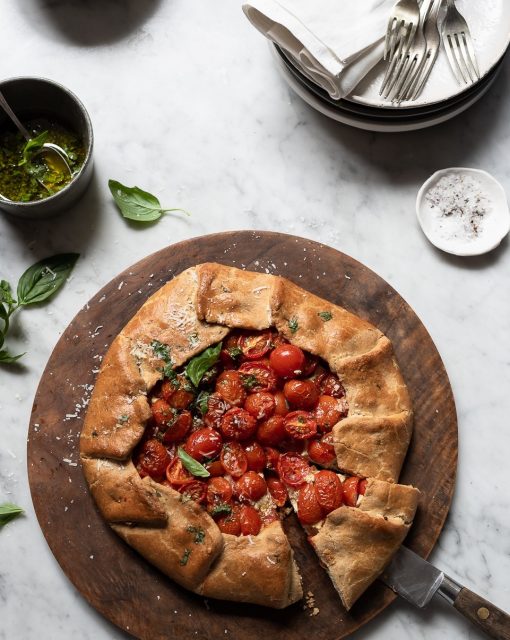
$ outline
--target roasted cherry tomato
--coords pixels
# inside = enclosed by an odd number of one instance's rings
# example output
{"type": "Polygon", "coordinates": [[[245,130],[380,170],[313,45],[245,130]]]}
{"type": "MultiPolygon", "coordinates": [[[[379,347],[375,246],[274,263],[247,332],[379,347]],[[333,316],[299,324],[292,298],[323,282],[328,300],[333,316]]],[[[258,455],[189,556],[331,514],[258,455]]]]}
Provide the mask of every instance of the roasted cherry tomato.
{"type": "Polygon", "coordinates": [[[233,493],[233,489],[231,484],[225,477],[213,477],[208,480],[207,485],[207,504],[214,505],[227,503],[231,500],[233,493]]]}
{"type": "Polygon", "coordinates": [[[227,369],[236,368],[242,356],[242,352],[239,346],[239,333],[231,333],[223,342],[222,349],[220,353],[220,360],[223,366],[227,369]]]}
{"type": "Polygon", "coordinates": [[[317,424],[312,414],[305,411],[293,411],[285,416],[284,421],[284,426],[288,435],[293,438],[299,440],[303,440],[313,438],[317,432],[317,424]]]}
{"type": "Polygon", "coordinates": [[[220,434],[212,428],[204,427],[190,434],[186,441],[185,448],[188,454],[196,460],[200,462],[217,457],[219,455],[222,448],[223,440],[220,434]]]}
{"type": "Polygon", "coordinates": [[[226,473],[229,473],[232,477],[237,478],[241,477],[248,469],[248,458],[242,446],[237,442],[233,441],[233,442],[224,443],[220,458],[226,473]]]}
{"type": "Polygon", "coordinates": [[[272,341],[272,333],[270,330],[266,330],[259,333],[248,333],[241,335],[239,342],[239,346],[245,358],[249,360],[256,360],[262,358],[270,349],[272,341]]]}
{"type": "Polygon", "coordinates": [[[178,489],[180,493],[190,498],[196,502],[201,503],[205,502],[206,497],[207,487],[206,483],[198,480],[193,480],[185,485],[181,485],[178,489]]]}
{"type": "Polygon", "coordinates": [[[152,416],[155,423],[159,426],[165,426],[169,424],[174,419],[175,413],[170,406],[166,400],[162,399],[156,399],[151,405],[152,416]]]}
{"type": "Polygon", "coordinates": [[[266,469],[276,471],[277,469],[278,462],[280,455],[279,451],[278,451],[272,447],[265,447],[264,450],[266,457],[266,469]]]}
{"type": "Polygon", "coordinates": [[[315,416],[319,429],[323,432],[329,432],[338,421],[346,415],[345,408],[345,404],[344,400],[325,395],[321,395],[319,398],[318,403],[315,409],[315,416]]]}
{"type": "Polygon", "coordinates": [[[274,395],[268,392],[257,392],[248,395],[244,404],[244,409],[252,415],[258,420],[264,420],[269,418],[275,411],[276,404],[274,395]]]}
{"type": "Polygon", "coordinates": [[[305,484],[299,491],[297,501],[297,505],[298,517],[301,523],[308,525],[312,525],[323,519],[323,513],[315,492],[313,484],[305,484]]]}
{"type": "Polygon", "coordinates": [[[283,344],[277,347],[270,353],[269,361],[272,368],[278,376],[285,378],[293,377],[302,374],[305,361],[305,356],[303,351],[297,346],[290,344],[283,344]]]}
{"type": "Polygon", "coordinates": [[[359,491],[358,492],[359,478],[357,477],[354,476],[346,478],[342,486],[344,496],[344,500],[345,504],[352,507],[356,507],[359,491]]]}
{"type": "Polygon", "coordinates": [[[325,515],[341,506],[343,502],[343,495],[342,484],[338,476],[333,471],[321,470],[314,477],[314,487],[318,502],[325,515]]]}
{"type": "Polygon", "coordinates": [[[319,398],[319,392],[315,384],[310,380],[290,380],[285,383],[283,392],[288,402],[293,408],[310,410],[315,407],[319,398]]]}
{"type": "Polygon", "coordinates": [[[240,509],[239,515],[240,519],[241,534],[244,536],[253,535],[257,535],[260,531],[262,524],[261,518],[258,511],[253,506],[243,505],[240,509]]]}
{"type": "Polygon", "coordinates": [[[281,416],[285,416],[289,411],[288,403],[283,392],[279,391],[274,394],[275,404],[275,415],[281,416]]]}
{"type": "Polygon", "coordinates": [[[267,487],[266,482],[263,477],[253,471],[248,471],[238,479],[236,483],[236,494],[241,501],[245,501],[250,500],[255,502],[263,497],[267,492],[267,487]]]}
{"type": "Polygon", "coordinates": [[[207,411],[204,417],[204,424],[208,427],[219,429],[220,427],[222,417],[231,406],[217,393],[212,393],[207,400],[207,411]]]}
{"type": "Polygon", "coordinates": [[[231,534],[231,535],[240,536],[241,534],[241,530],[240,509],[235,507],[234,506],[231,513],[227,515],[222,515],[216,519],[216,523],[222,533],[231,534]]]}
{"type": "Polygon", "coordinates": [[[335,398],[343,398],[345,395],[345,390],[343,386],[337,376],[331,373],[329,373],[322,377],[321,384],[321,393],[324,395],[331,396],[335,398]]]}
{"type": "Polygon", "coordinates": [[[285,418],[281,416],[273,416],[263,422],[258,426],[256,438],[258,442],[265,446],[277,446],[287,437],[287,433],[285,429],[285,418]]]}
{"type": "Polygon", "coordinates": [[[296,487],[304,483],[306,477],[310,472],[310,467],[307,461],[300,455],[296,453],[289,452],[280,455],[277,465],[277,468],[280,478],[286,485],[296,487]]]}
{"type": "Polygon", "coordinates": [[[224,472],[223,466],[220,460],[214,460],[214,461],[207,463],[205,466],[211,477],[216,477],[223,476],[224,472]]]}
{"type": "Polygon", "coordinates": [[[151,439],[144,442],[137,458],[137,462],[141,469],[148,475],[157,480],[163,478],[167,467],[170,461],[170,457],[164,445],[156,439],[151,439]]]}
{"type": "Polygon", "coordinates": [[[311,440],[308,445],[308,455],[312,461],[320,465],[326,466],[335,461],[336,457],[334,447],[327,439],[329,435],[327,435],[318,440],[311,440]]]}
{"type": "Polygon", "coordinates": [[[305,361],[302,367],[302,377],[307,377],[313,374],[318,364],[318,358],[315,356],[305,351],[305,361]]]}
{"type": "Polygon", "coordinates": [[[358,488],[358,492],[359,494],[364,496],[365,495],[368,482],[369,481],[365,478],[359,481],[358,488]]]}
{"type": "Polygon", "coordinates": [[[241,376],[235,369],[221,372],[216,382],[215,391],[228,403],[233,406],[242,406],[246,398],[246,391],[243,385],[241,376]]]}
{"type": "Polygon", "coordinates": [[[191,389],[188,380],[183,374],[180,374],[172,380],[166,380],[162,383],[161,390],[161,395],[170,406],[171,407],[177,409],[184,409],[188,407],[194,399],[194,394],[191,389]]]}
{"type": "Polygon", "coordinates": [[[245,446],[245,451],[248,461],[248,469],[252,471],[259,472],[263,471],[266,465],[266,455],[261,445],[256,442],[253,442],[245,446]]]}
{"type": "Polygon", "coordinates": [[[252,361],[243,363],[238,370],[243,382],[245,388],[251,392],[270,391],[275,391],[277,386],[277,378],[275,373],[266,361],[252,361]]]}
{"type": "Polygon", "coordinates": [[[175,488],[186,484],[194,480],[194,476],[188,471],[184,467],[180,458],[177,455],[172,462],[167,466],[166,471],[166,477],[169,483],[175,488]]]}
{"type": "Polygon", "coordinates": [[[222,417],[221,424],[221,431],[226,438],[242,441],[249,439],[254,435],[257,429],[257,423],[255,418],[245,410],[237,407],[231,409],[222,417]]]}
{"type": "Polygon", "coordinates": [[[274,501],[278,507],[283,507],[286,503],[288,498],[288,494],[287,490],[285,486],[281,481],[274,477],[268,477],[266,481],[268,489],[274,501]]]}
{"type": "Polygon", "coordinates": [[[190,429],[192,424],[192,415],[189,411],[185,410],[178,415],[170,423],[163,436],[163,443],[168,444],[177,442],[181,440],[186,436],[190,429]]]}

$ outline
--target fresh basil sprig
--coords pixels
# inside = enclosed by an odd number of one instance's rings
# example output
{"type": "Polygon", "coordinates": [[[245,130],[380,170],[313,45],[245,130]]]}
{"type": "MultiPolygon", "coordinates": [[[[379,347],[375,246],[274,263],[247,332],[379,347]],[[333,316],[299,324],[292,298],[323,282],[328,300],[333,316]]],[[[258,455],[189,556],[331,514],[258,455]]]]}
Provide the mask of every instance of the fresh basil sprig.
{"type": "Polygon", "coordinates": [[[115,180],[110,179],[108,185],[115,202],[119,208],[124,218],[143,223],[147,223],[156,221],[165,213],[178,211],[190,215],[189,213],[182,209],[178,208],[174,208],[166,209],[162,207],[157,197],[150,193],[143,190],[136,186],[132,187],[128,187],[115,180]]]}
{"type": "Polygon", "coordinates": [[[21,515],[24,511],[23,509],[11,503],[4,503],[0,505],[0,528],[21,515]]]}
{"type": "Polygon", "coordinates": [[[4,280],[0,280],[0,363],[9,364],[15,362],[25,354],[12,355],[7,349],[2,349],[10,324],[10,318],[17,309],[47,300],[62,286],[72,270],[80,254],[68,253],[53,256],[40,261],[25,271],[19,280],[17,287],[17,301],[13,297],[11,284],[4,280]]]}
{"type": "Polygon", "coordinates": [[[221,341],[217,346],[213,346],[206,349],[200,354],[192,359],[185,368],[186,375],[197,388],[205,373],[215,365],[219,358],[222,347],[221,341]]]}
{"type": "Polygon", "coordinates": [[[177,448],[178,455],[184,467],[193,475],[197,477],[201,477],[206,478],[210,476],[210,474],[205,467],[188,454],[180,447],[177,448]]]}
{"type": "Polygon", "coordinates": [[[48,135],[48,131],[43,131],[42,133],[35,137],[28,140],[24,147],[22,152],[23,158],[18,164],[18,166],[24,165],[30,162],[34,154],[42,149],[47,140],[48,135]]]}

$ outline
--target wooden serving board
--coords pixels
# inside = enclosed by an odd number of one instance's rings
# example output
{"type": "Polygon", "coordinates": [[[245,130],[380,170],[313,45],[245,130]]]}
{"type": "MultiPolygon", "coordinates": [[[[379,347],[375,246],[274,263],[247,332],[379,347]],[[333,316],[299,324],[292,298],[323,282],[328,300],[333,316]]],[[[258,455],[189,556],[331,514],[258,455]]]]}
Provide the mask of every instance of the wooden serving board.
{"type": "Polygon", "coordinates": [[[215,261],[242,268],[282,275],[314,293],[344,307],[375,324],[392,340],[402,372],[411,392],[416,414],[414,436],[400,481],[413,484],[423,491],[419,510],[406,544],[423,556],[428,557],[443,527],[453,492],[457,460],[457,427],[455,406],[447,374],[430,336],[411,308],[386,282],[355,260],[331,248],[305,239],[276,233],[243,231],[205,236],[172,245],[139,262],[106,285],[75,317],[57,344],[43,374],[33,406],[28,442],[28,472],[33,501],[39,522],[51,550],[69,579],[92,606],[125,631],[143,640],[215,640],[220,637],[241,640],[277,637],[281,640],[339,640],[360,627],[388,605],[396,596],[378,581],[362,596],[350,613],[345,612],[325,572],[321,568],[293,515],[284,522],[302,573],[305,593],[312,591],[319,614],[312,616],[301,602],[280,612],[255,606],[208,600],[185,591],[149,564],[113,533],[101,518],[88,491],[79,463],[79,436],[90,392],[101,360],[114,337],[148,297],[166,281],[196,263],[215,261]]]}

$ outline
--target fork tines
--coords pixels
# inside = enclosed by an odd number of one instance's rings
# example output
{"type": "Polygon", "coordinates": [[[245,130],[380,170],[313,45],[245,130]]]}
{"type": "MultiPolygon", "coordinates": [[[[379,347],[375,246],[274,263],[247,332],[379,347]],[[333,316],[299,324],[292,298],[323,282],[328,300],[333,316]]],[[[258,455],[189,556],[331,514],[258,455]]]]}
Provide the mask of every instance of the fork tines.
{"type": "Polygon", "coordinates": [[[447,12],[443,24],[442,33],[445,50],[452,70],[459,84],[464,84],[468,85],[480,80],[480,74],[469,28],[464,17],[460,14],[455,5],[454,0],[447,0],[447,12]]]}

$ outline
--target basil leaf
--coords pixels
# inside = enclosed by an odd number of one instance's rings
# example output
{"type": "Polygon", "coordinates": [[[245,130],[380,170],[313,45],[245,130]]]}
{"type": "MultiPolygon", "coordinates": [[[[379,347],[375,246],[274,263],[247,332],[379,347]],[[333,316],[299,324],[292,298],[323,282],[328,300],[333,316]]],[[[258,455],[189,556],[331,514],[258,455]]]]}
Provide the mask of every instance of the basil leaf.
{"type": "Polygon", "coordinates": [[[189,216],[187,212],[179,208],[163,209],[159,200],[154,195],[143,190],[136,186],[132,187],[128,187],[115,180],[110,179],[108,185],[115,202],[120,210],[124,218],[143,223],[152,222],[160,218],[164,213],[176,211],[180,211],[189,216]]]}
{"type": "Polygon", "coordinates": [[[222,346],[221,341],[216,347],[210,347],[197,356],[192,359],[185,368],[185,372],[187,376],[197,388],[205,373],[214,366],[218,360],[222,346]]]}
{"type": "Polygon", "coordinates": [[[0,303],[5,303],[10,306],[14,305],[16,302],[12,296],[12,291],[10,283],[4,280],[0,280],[0,303]]]}
{"type": "MultiPolygon", "coordinates": [[[[15,362],[23,356],[26,352],[23,353],[15,356],[11,355],[7,350],[0,350],[0,363],[11,364],[15,362]]],[[[3,343],[3,335],[2,338],[1,342],[3,343]]]]}
{"type": "Polygon", "coordinates": [[[26,270],[19,280],[17,288],[18,304],[24,306],[44,301],[50,297],[62,286],[72,270],[80,254],[70,253],[54,255],[53,256],[40,261],[26,270]]]}
{"type": "Polygon", "coordinates": [[[178,447],[178,455],[184,467],[193,475],[197,477],[202,477],[206,478],[210,476],[210,474],[205,467],[188,454],[180,447],[178,447]]]}
{"type": "Polygon", "coordinates": [[[0,505],[0,528],[21,515],[23,513],[23,509],[11,503],[4,503],[0,505]]]}
{"type": "Polygon", "coordinates": [[[37,151],[41,150],[46,142],[48,135],[48,131],[44,131],[36,137],[29,139],[22,150],[23,158],[18,164],[18,166],[24,165],[31,161],[32,157],[37,151]]]}

